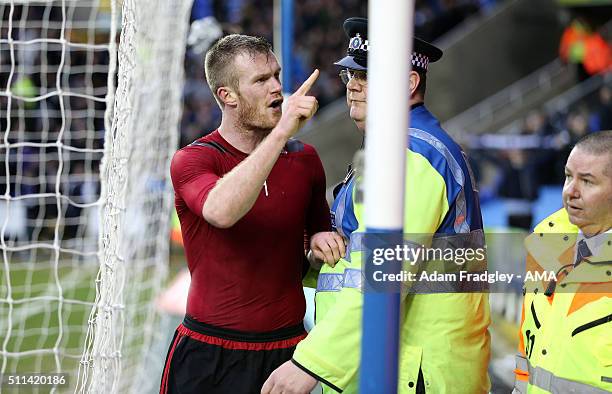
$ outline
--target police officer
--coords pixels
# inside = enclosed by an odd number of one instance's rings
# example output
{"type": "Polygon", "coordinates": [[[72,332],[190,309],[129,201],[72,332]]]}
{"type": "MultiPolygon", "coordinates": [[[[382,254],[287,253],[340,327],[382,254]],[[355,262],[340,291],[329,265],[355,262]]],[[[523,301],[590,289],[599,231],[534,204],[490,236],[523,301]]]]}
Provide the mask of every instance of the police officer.
{"type": "MultiPolygon", "coordinates": [[[[361,283],[362,254],[358,237],[365,232],[362,204],[356,198],[356,184],[361,182],[360,175],[351,170],[343,183],[332,207],[333,220],[336,230],[349,240],[346,258],[340,259],[334,267],[324,265],[318,280],[316,300],[316,325],[307,338],[298,344],[292,359],[274,371],[264,386],[262,393],[308,393],[317,381],[321,382],[325,392],[358,392],[358,371],[360,360],[361,322],[363,299],[361,283]]],[[[490,353],[488,295],[480,293],[447,292],[436,294],[410,294],[402,301],[398,392],[403,393],[487,393],[490,386],[487,370],[490,353]]],[[[463,152],[424,105],[428,65],[442,58],[442,51],[430,43],[414,38],[410,84],[411,124],[406,152],[407,168],[404,233],[448,235],[485,239],[482,235],[482,222],[477,193],[463,152]]],[[[340,76],[346,85],[346,97],[350,115],[361,132],[365,132],[367,101],[367,57],[369,46],[367,35],[367,20],[363,18],[348,18],[343,25],[349,40],[347,56],[335,63],[341,67],[340,76]]]]}
{"type": "Polygon", "coordinates": [[[554,213],[539,224],[525,242],[527,250],[527,271],[532,273],[532,280],[525,283],[525,294],[516,369],[515,393],[570,393],[595,394],[612,392],[612,130],[589,134],[578,141],[570,154],[565,167],[566,178],[562,195],[564,208],[554,213]]]}

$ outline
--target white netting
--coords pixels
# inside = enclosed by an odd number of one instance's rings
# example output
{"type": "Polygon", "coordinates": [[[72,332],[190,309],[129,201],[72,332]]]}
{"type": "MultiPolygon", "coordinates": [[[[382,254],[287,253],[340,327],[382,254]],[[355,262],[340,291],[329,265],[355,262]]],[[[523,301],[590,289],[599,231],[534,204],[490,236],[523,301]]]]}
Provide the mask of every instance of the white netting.
{"type": "Polygon", "coordinates": [[[69,386],[28,388],[36,392],[146,392],[160,383],[142,363],[149,363],[147,350],[155,337],[156,315],[151,301],[161,286],[167,270],[169,213],[172,197],[168,174],[169,159],[177,144],[183,74],[183,58],[190,0],[22,0],[0,1],[0,248],[2,252],[0,283],[0,373],[68,372],[69,386]],[[115,44],[120,25],[122,29],[120,43],[115,44]]]}

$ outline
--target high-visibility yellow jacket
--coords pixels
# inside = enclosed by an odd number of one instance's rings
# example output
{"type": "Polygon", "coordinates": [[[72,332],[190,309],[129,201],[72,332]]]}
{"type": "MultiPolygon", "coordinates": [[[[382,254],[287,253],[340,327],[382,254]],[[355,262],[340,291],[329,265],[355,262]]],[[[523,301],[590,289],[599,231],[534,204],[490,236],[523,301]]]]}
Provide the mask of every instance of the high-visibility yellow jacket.
{"type": "MultiPolygon", "coordinates": [[[[488,295],[481,293],[442,293],[438,294],[412,294],[404,297],[401,306],[398,393],[415,393],[420,369],[423,375],[423,384],[428,393],[444,394],[448,393],[469,394],[487,393],[490,386],[487,371],[490,352],[488,295]]],[[[349,254],[333,268],[324,265],[319,276],[316,297],[316,325],[305,340],[298,344],[292,361],[324,383],[324,391],[328,393],[337,392],[354,393],[358,392],[363,296],[361,286],[362,253],[360,249],[360,237],[364,234],[363,209],[354,186],[360,179],[349,178],[333,205],[333,217],[337,230],[349,239],[349,254]]],[[[460,149],[441,129],[433,116],[423,107],[416,107],[411,113],[411,125],[409,145],[407,151],[407,170],[404,232],[408,234],[469,234],[482,232],[482,224],[476,191],[466,162],[460,149]]]]}
{"type": "Polygon", "coordinates": [[[608,232],[599,239],[599,250],[590,257],[575,266],[578,228],[570,223],[566,210],[561,209],[540,223],[526,240],[527,272],[555,273],[556,279],[546,276],[525,282],[525,293],[517,359],[515,393],[568,393],[595,394],[612,392],[612,237],[608,232]]]}

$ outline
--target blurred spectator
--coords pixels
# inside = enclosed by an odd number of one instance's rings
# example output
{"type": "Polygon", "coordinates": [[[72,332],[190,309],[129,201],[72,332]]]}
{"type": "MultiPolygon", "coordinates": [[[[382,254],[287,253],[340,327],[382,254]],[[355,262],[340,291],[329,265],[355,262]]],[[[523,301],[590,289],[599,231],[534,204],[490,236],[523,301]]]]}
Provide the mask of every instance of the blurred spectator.
{"type": "Polygon", "coordinates": [[[83,161],[77,159],[70,170],[70,176],[64,186],[63,194],[67,196],[70,200],[69,202],[64,202],[64,220],[63,239],[69,239],[82,237],[87,221],[82,218],[83,207],[78,206],[84,204],[90,204],[96,201],[99,196],[99,183],[93,181],[92,177],[87,175],[83,161]]]}
{"type": "Polygon", "coordinates": [[[604,86],[599,90],[598,99],[594,109],[597,124],[594,125],[593,130],[612,130],[612,89],[608,86],[604,86]]]}
{"type": "Polygon", "coordinates": [[[556,184],[558,180],[556,165],[558,147],[563,144],[558,137],[558,132],[553,126],[548,117],[542,109],[531,111],[527,114],[522,134],[539,136],[543,142],[538,148],[531,149],[528,153],[532,155],[533,175],[533,186],[535,189],[535,195],[537,198],[537,190],[541,185],[550,184],[556,184]]]}
{"type": "Polygon", "coordinates": [[[213,0],[194,0],[193,3],[191,13],[191,19],[196,20],[204,18],[208,16],[214,16],[213,0]]]}
{"type": "MultiPolygon", "coordinates": [[[[109,63],[109,54],[102,48],[90,49],[53,42],[35,42],[39,38],[50,38],[59,39],[62,35],[61,22],[65,18],[60,5],[49,4],[45,5],[18,5],[0,8],[0,15],[6,22],[12,15],[14,26],[22,26],[26,20],[28,27],[12,28],[10,37],[14,40],[33,42],[29,45],[16,45],[13,51],[5,44],[0,45],[0,89],[11,91],[15,96],[29,99],[12,98],[9,112],[9,99],[5,96],[0,97],[0,130],[9,143],[30,143],[24,147],[12,147],[0,153],[7,166],[0,171],[0,191],[9,192],[12,197],[21,196],[25,210],[26,238],[32,241],[54,238],[57,224],[64,225],[64,239],[78,236],[81,208],[69,204],[65,209],[58,210],[58,199],[53,195],[59,190],[75,202],[84,203],[85,194],[90,195],[91,188],[84,182],[85,164],[90,178],[92,170],[98,167],[101,155],[83,155],[78,159],[72,159],[57,146],[39,146],[34,144],[52,144],[58,142],[70,148],[83,149],[101,149],[104,143],[104,116],[105,102],[81,95],[103,98],[107,91],[107,76],[103,66],[109,63]],[[70,171],[70,178],[60,182],[60,168],[64,171],[70,171]],[[60,89],[78,94],[62,96],[53,93],[60,89]]],[[[66,28],[64,32],[69,42],[85,42],[95,38],[66,28]]],[[[4,23],[0,28],[0,38],[8,40],[9,30],[4,23]]],[[[108,32],[100,32],[105,39],[108,32]]]]}
{"type": "MultiPolygon", "coordinates": [[[[498,193],[505,200],[508,211],[508,226],[530,230],[532,222],[532,203],[537,199],[539,187],[543,182],[542,176],[544,170],[554,161],[554,151],[541,147],[535,147],[527,149],[510,149],[501,151],[500,158],[497,162],[501,174],[498,193]]],[[[520,134],[526,136],[536,136],[543,137],[553,133],[552,127],[548,121],[543,111],[538,110],[528,112],[520,134]]]]}
{"type": "Polygon", "coordinates": [[[224,0],[223,2],[211,0],[194,0],[191,13],[191,19],[196,20],[211,16],[215,17],[219,19],[226,20],[230,23],[239,23],[244,5],[245,1],[243,0],[224,0]]]}
{"type": "Polygon", "coordinates": [[[447,33],[453,28],[471,16],[480,12],[481,8],[480,0],[417,0],[415,10],[415,35],[428,41],[432,41],[447,33]]]}
{"type": "Polygon", "coordinates": [[[584,106],[580,106],[578,109],[571,111],[567,117],[566,124],[566,130],[569,136],[569,145],[574,145],[578,140],[584,136],[589,132],[588,116],[589,110],[584,106]]]}
{"type": "Polygon", "coordinates": [[[547,113],[543,110],[530,111],[525,117],[521,128],[510,134],[493,133],[476,136],[468,143],[472,148],[471,155],[474,159],[475,173],[478,177],[481,200],[500,199],[504,201],[508,214],[508,225],[529,229],[532,221],[532,204],[538,196],[538,190],[544,185],[559,185],[564,183],[564,167],[568,156],[575,143],[586,134],[597,130],[612,129],[612,87],[608,84],[603,84],[597,91],[586,96],[559,112],[547,113]]]}
{"type": "Polygon", "coordinates": [[[589,126],[589,115],[590,111],[584,102],[581,102],[576,105],[574,109],[571,109],[565,118],[565,123],[561,125],[560,133],[563,135],[564,144],[558,149],[555,160],[555,172],[557,176],[556,178],[559,183],[562,183],[564,176],[564,166],[571,150],[577,141],[585,135],[592,131],[589,126]]]}
{"type": "Polygon", "coordinates": [[[595,30],[585,18],[577,17],[565,29],[561,38],[559,49],[559,55],[562,60],[567,63],[576,65],[577,69],[577,75],[579,80],[584,80],[593,75],[612,71],[612,46],[603,38],[599,32],[595,30]]]}

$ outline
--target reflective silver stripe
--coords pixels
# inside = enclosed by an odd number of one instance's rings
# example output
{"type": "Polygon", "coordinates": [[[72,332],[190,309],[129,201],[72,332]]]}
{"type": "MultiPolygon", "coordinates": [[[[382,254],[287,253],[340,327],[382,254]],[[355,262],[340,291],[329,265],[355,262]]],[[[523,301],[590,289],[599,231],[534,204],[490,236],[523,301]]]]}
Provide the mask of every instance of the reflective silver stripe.
{"type": "Polygon", "coordinates": [[[344,275],[341,273],[320,273],[318,277],[317,283],[317,287],[316,292],[336,292],[342,290],[343,279],[344,275]]]}
{"type": "Polygon", "coordinates": [[[526,358],[520,355],[516,355],[515,360],[516,369],[527,373],[529,370],[529,366],[528,362],[526,358]]]}
{"type": "Polygon", "coordinates": [[[409,136],[420,139],[424,141],[435,148],[438,152],[444,156],[448,164],[455,181],[459,184],[461,189],[456,198],[456,206],[454,230],[459,233],[469,232],[470,229],[466,219],[467,217],[465,195],[464,196],[465,179],[463,171],[461,167],[450,151],[447,146],[438,139],[429,133],[423,130],[410,127],[409,136]],[[460,218],[462,214],[464,218],[460,218]]]}
{"type": "Polygon", "coordinates": [[[342,273],[323,273],[319,274],[317,285],[317,292],[335,292],[340,291],[343,287],[360,289],[363,281],[362,273],[360,269],[348,268],[342,273]]]}
{"type": "Polygon", "coordinates": [[[415,137],[424,141],[431,145],[440,153],[445,157],[447,161],[455,179],[460,185],[464,186],[464,175],[462,170],[460,166],[450,152],[447,146],[443,143],[437,138],[431,134],[423,130],[414,128],[410,128],[410,137],[415,137]]]}
{"type": "MultiPolygon", "coordinates": [[[[527,381],[522,381],[515,378],[514,387],[512,394],[527,394],[527,381]]],[[[526,358],[520,355],[516,355],[515,359],[516,363],[516,369],[523,372],[528,373],[529,367],[526,358]]]]}
{"type": "Polygon", "coordinates": [[[344,259],[349,262],[351,262],[351,252],[361,252],[365,251],[363,239],[366,233],[358,232],[353,232],[350,236],[349,241],[344,259]]]}
{"type": "Polygon", "coordinates": [[[529,367],[529,384],[552,393],[553,394],[609,394],[610,391],[602,389],[586,384],[558,377],[550,372],[540,367],[533,368],[530,364],[529,367]]]}
{"type": "Polygon", "coordinates": [[[456,199],[455,216],[455,220],[453,226],[456,233],[469,233],[470,229],[469,225],[467,221],[467,210],[464,189],[464,187],[462,186],[456,199]]]}
{"type": "Polygon", "coordinates": [[[354,288],[361,289],[363,280],[362,272],[360,269],[348,268],[344,272],[343,283],[343,287],[348,288],[354,288]]]}

